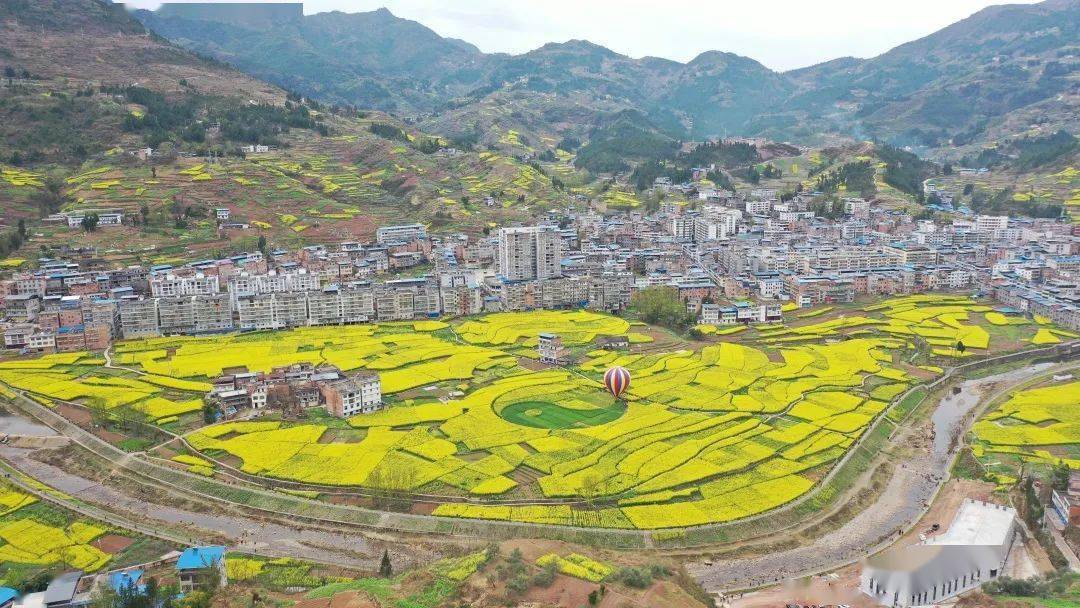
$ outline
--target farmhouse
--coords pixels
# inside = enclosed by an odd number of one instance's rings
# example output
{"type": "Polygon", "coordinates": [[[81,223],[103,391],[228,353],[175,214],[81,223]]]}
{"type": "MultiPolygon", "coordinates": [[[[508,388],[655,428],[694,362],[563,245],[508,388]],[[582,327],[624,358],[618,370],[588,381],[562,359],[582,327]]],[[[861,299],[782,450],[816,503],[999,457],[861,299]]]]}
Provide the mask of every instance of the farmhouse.
{"type": "Polygon", "coordinates": [[[378,374],[365,374],[354,377],[322,384],[319,388],[328,412],[337,417],[341,418],[374,412],[382,407],[382,398],[380,381],[378,374]]]}
{"type": "Polygon", "coordinates": [[[538,337],[538,353],[541,362],[558,365],[566,362],[567,351],[560,336],[549,333],[541,333],[538,337]]]}
{"type": "Polygon", "coordinates": [[[338,367],[330,365],[315,366],[309,363],[298,363],[294,365],[274,368],[269,373],[247,372],[223,375],[214,380],[213,388],[207,396],[207,401],[216,404],[227,417],[242,409],[250,408],[257,410],[269,407],[287,412],[295,412],[310,407],[325,406],[328,412],[338,417],[347,417],[362,413],[370,413],[382,407],[381,381],[377,374],[363,374],[347,378],[338,367]]]}
{"type": "MultiPolygon", "coordinates": [[[[93,578],[85,577],[83,571],[73,571],[61,575],[52,580],[44,591],[26,594],[19,602],[13,604],[17,608],[65,608],[89,605],[91,598],[90,589],[93,578]]],[[[9,597],[9,602],[13,599],[9,597]]]]}
{"type": "Polygon", "coordinates": [[[628,349],[630,345],[629,337],[626,335],[621,335],[619,336],[602,336],[596,339],[596,343],[599,348],[609,350],[617,350],[628,349]]]}
{"type": "Polygon", "coordinates": [[[204,584],[208,576],[219,576],[221,586],[225,586],[227,582],[225,563],[225,546],[207,546],[205,547],[190,547],[184,550],[178,559],[176,567],[182,593],[190,593],[204,584]]]}
{"type": "Polygon", "coordinates": [[[947,532],[916,545],[891,548],[869,559],[864,566],[860,586],[862,592],[884,605],[898,607],[916,606],[937,603],[972,589],[1000,575],[1013,542],[1015,531],[1015,509],[968,499],[962,505],[947,532]]]}

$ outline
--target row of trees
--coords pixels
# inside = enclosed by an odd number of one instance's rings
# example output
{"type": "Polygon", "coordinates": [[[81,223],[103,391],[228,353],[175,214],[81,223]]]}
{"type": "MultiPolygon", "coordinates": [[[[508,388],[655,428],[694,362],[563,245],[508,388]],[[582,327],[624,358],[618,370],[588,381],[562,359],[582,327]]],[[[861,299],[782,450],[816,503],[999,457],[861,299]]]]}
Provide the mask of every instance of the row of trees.
{"type": "Polygon", "coordinates": [[[157,147],[166,142],[200,144],[206,142],[208,125],[219,125],[221,137],[228,141],[264,145],[283,145],[280,136],[295,128],[317,131],[324,136],[329,134],[329,128],[314,116],[307,105],[290,101],[283,107],[266,104],[251,105],[234,100],[206,96],[190,92],[174,102],[160,93],[141,86],[106,86],[101,87],[102,93],[122,96],[126,102],[143,106],[147,110],[141,115],[129,114],[123,119],[122,128],[126,131],[141,134],[149,147],[157,147]]]}
{"type": "Polygon", "coordinates": [[[761,179],[779,179],[782,175],[782,170],[771,164],[765,164],[761,166],[751,165],[747,170],[747,180],[752,184],[758,184],[761,179]]]}
{"type": "Polygon", "coordinates": [[[878,157],[885,163],[885,169],[883,177],[884,182],[901,191],[919,197],[923,196],[922,185],[924,180],[935,174],[937,169],[934,163],[923,160],[914,154],[893,146],[881,145],[877,147],[878,157]]]}
{"type": "Polygon", "coordinates": [[[874,182],[874,166],[869,160],[864,160],[846,163],[836,168],[820,174],[815,178],[815,190],[828,194],[837,192],[842,185],[849,191],[861,193],[865,196],[872,196],[876,189],[874,182]]]}

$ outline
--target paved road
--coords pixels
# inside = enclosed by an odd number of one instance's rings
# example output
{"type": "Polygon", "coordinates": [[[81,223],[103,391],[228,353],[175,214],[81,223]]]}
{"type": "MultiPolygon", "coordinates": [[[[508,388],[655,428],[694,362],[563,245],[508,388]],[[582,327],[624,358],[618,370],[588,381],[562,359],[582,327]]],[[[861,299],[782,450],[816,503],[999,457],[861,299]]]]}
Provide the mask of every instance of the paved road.
{"type": "Polygon", "coordinates": [[[858,560],[881,549],[919,519],[947,477],[954,450],[952,438],[966,431],[969,415],[982,400],[982,391],[993,390],[990,399],[1005,391],[1005,386],[1014,386],[1043,374],[1055,365],[1046,363],[979,379],[962,382],[960,394],[950,394],[941,400],[932,418],[935,431],[934,441],[901,462],[877,502],[836,530],[825,535],[812,544],[759,557],[719,563],[709,566],[701,562],[688,564],[687,569],[709,593],[751,588],[827,571],[858,560]]]}
{"type": "Polygon", "coordinates": [[[288,556],[321,562],[374,570],[381,555],[363,536],[341,534],[309,529],[298,529],[272,523],[258,522],[246,517],[212,514],[150,502],[143,497],[135,497],[107,485],[72,474],[49,464],[30,458],[31,451],[0,445],[0,457],[31,477],[46,481],[49,486],[93,504],[150,523],[155,521],[188,526],[198,531],[228,538],[233,549],[277,556],[288,556]]]}

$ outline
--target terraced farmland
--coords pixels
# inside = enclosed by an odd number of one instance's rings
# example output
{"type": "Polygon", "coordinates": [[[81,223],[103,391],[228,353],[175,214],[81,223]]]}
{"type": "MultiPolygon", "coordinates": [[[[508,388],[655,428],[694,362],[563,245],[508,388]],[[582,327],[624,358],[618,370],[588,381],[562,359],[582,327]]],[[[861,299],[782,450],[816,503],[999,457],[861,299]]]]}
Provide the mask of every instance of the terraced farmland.
{"type": "Polygon", "coordinates": [[[1038,466],[1051,467],[1066,463],[1071,469],[1080,468],[1080,412],[1077,407],[1080,402],[1080,381],[1070,380],[1061,382],[1049,382],[1037,387],[1015,392],[1009,398],[986,414],[973,428],[974,442],[972,450],[982,463],[985,476],[1001,484],[1014,482],[1023,466],[1038,466]]]}
{"type": "Polygon", "coordinates": [[[167,425],[199,408],[198,393],[213,376],[233,370],[265,370],[298,362],[331,363],[345,370],[378,371],[390,408],[353,418],[345,425],[316,416],[296,421],[227,422],[191,431],[186,440],[202,454],[175,461],[210,476],[228,466],[248,474],[303,484],[315,495],[332,487],[424,494],[437,516],[609,528],[676,528],[737,520],[781,506],[808,493],[906,389],[934,377],[959,360],[1031,346],[1040,331],[1067,338],[1068,332],[999,311],[966,297],[921,295],[891,299],[872,306],[839,306],[812,313],[791,311],[789,322],[732,332],[722,327],[705,347],[672,351],[644,341],[629,351],[609,351],[592,346],[597,337],[631,334],[634,327],[624,319],[585,311],[503,313],[445,323],[425,321],[201,337],[166,337],[118,343],[113,362],[147,374],[110,370],[109,378],[87,355],[68,355],[0,364],[0,380],[44,400],[76,400],[95,407],[136,409],[167,425]],[[577,359],[566,367],[539,368],[533,360],[539,332],[560,334],[577,359]],[[619,402],[601,386],[602,373],[613,364],[629,369],[634,381],[619,402]]]}
{"type": "MultiPolygon", "coordinates": [[[[63,196],[62,211],[122,210],[127,224],[80,235],[87,243],[116,256],[154,263],[173,263],[185,257],[200,257],[200,249],[253,247],[260,234],[279,246],[294,248],[308,243],[371,238],[376,225],[403,221],[437,222],[440,227],[478,230],[489,222],[504,223],[525,220],[538,208],[564,206],[571,201],[567,192],[555,186],[546,172],[507,154],[492,151],[437,154],[419,150],[416,142],[436,140],[419,132],[405,132],[407,140],[379,137],[369,130],[373,123],[393,123],[392,118],[376,113],[364,118],[328,117],[335,134],[321,138],[300,129],[284,135],[282,149],[243,157],[155,159],[153,164],[135,162],[118,146],[79,167],[62,172],[63,196]],[[231,224],[249,226],[219,231],[213,210],[220,206],[231,209],[231,224]]],[[[18,218],[37,219],[39,212],[31,197],[44,189],[47,175],[4,165],[0,167],[0,197],[13,203],[4,209],[6,223],[13,225],[18,218]]],[[[72,234],[67,226],[48,222],[39,227],[42,243],[64,243],[72,234]]]]}
{"type": "MultiPolygon", "coordinates": [[[[44,502],[20,488],[5,483],[0,485],[0,586],[20,587],[42,573],[63,569],[79,569],[91,573],[110,568],[135,564],[145,557],[167,549],[163,542],[134,538],[105,524],[82,517],[44,502]]],[[[46,488],[34,480],[17,475],[22,482],[35,487],[46,488]]]]}

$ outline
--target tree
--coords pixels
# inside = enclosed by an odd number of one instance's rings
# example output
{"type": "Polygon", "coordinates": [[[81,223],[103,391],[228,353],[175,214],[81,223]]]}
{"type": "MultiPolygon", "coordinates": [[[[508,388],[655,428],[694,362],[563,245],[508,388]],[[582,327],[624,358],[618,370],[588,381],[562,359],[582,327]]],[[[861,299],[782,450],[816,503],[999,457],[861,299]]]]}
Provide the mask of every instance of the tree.
{"type": "Polygon", "coordinates": [[[257,242],[257,247],[259,251],[266,255],[267,251],[267,240],[265,235],[260,235],[257,242]]]}
{"type": "Polygon", "coordinates": [[[1033,528],[1038,527],[1043,518],[1044,509],[1035,490],[1032,476],[1030,474],[1025,478],[1023,487],[1024,491],[1024,506],[1023,515],[1028,525],[1033,528]]]}
{"type": "Polygon", "coordinates": [[[1054,468],[1052,473],[1051,482],[1052,487],[1059,492],[1064,492],[1068,490],[1071,472],[1069,465],[1063,461],[1059,461],[1058,463],[1054,468]]]}
{"type": "Polygon", "coordinates": [[[760,182],[761,176],[756,166],[751,165],[747,171],[747,180],[752,184],[757,184],[760,182]]]}
{"type": "Polygon", "coordinates": [[[215,404],[203,402],[202,412],[204,423],[211,424],[217,421],[218,410],[215,404]]]}
{"type": "Polygon", "coordinates": [[[653,573],[650,569],[642,567],[638,568],[628,567],[618,569],[613,575],[613,579],[633,588],[640,589],[645,589],[651,586],[653,581],[653,573]]]}
{"type": "Polygon", "coordinates": [[[210,608],[212,600],[212,595],[202,590],[196,590],[187,594],[181,599],[172,601],[172,608],[210,608]]]}
{"type": "Polygon", "coordinates": [[[506,588],[508,596],[512,597],[520,595],[529,589],[529,580],[527,574],[527,568],[524,562],[523,556],[519,549],[515,549],[507,559],[506,567],[500,570],[499,574],[506,582],[506,588]]]}
{"type": "Polygon", "coordinates": [[[657,286],[644,289],[636,293],[631,300],[630,310],[644,322],[669,328],[681,332],[694,323],[695,319],[694,315],[688,312],[685,305],[679,297],[678,292],[675,288],[664,286],[657,286]]]}
{"type": "Polygon", "coordinates": [[[962,341],[958,341],[955,348],[958,353],[962,354],[966,351],[966,347],[962,341]]]}
{"type": "Polygon", "coordinates": [[[557,563],[553,560],[546,563],[540,572],[533,576],[532,581],[532,585],[539,587],[548,588],[553,584],[557,574],[557,563]]]}
{"type": "Polygon", "coordinates": [[[100,220],[99,216],[95,212],[84,216],[80,223],[85,232],[89,233],[95,231],[100,220]]]}
{"type": "Polygon", "coordinates": [[[120,605],[118,594],[110,584],[99,585],[93,593],[89,604],[90,608],[116,608],[120,605]]]}
{"type": "Polygon", "coordinates": [[[55,213],[70,201],[70,197],[63,192],[65,184],[64,180],[54,176],[48,176],[45,181],[44,188],[35,192],[31,197],[38,208],[39,213],[44,216],[55,213]]]}
{"type": "Polygon", "coordinates": [[[13,586],[24,595],[44,591],[55,576],[59,573],[51,569],[46,569],[35,573],[28,578],[12,583],[13,586]]]}
{"type": "Polygon", "coordinates": [[[392,577],[393,571],[388,551],[384,549],[384,554],[380,563],[379,572],[380,576],[387,578],[392,577]]]}

